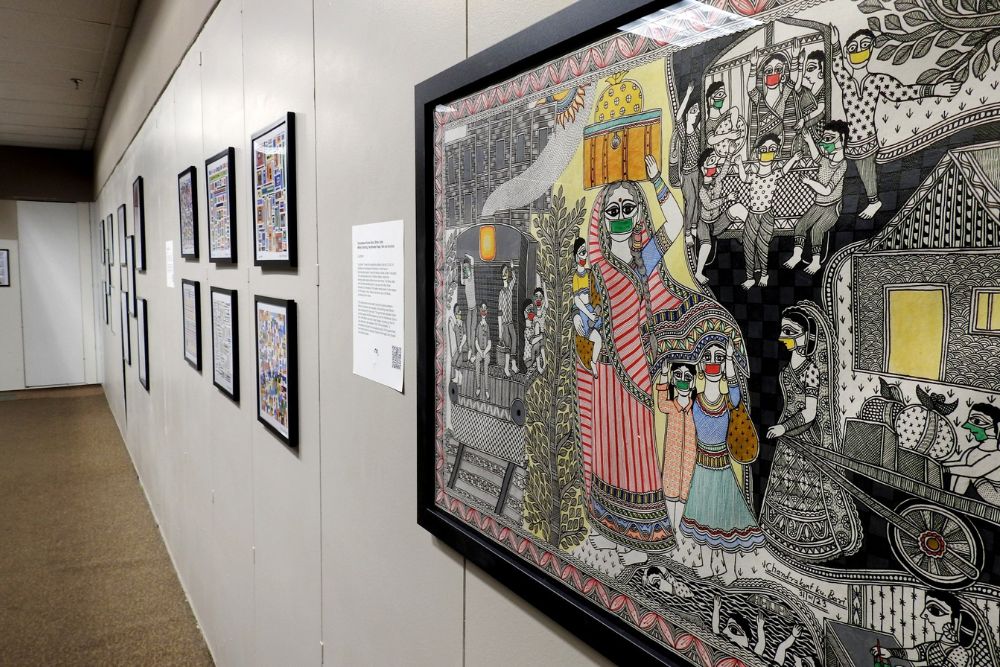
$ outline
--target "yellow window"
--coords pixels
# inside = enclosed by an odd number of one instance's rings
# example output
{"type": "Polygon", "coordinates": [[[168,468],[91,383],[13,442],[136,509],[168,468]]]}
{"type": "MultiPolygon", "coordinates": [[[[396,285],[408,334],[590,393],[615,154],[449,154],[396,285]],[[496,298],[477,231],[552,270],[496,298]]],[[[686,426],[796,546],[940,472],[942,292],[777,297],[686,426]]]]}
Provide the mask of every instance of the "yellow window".
{"type": "Polygon", "coordinates": [[[886,293],[886,330],[887,336],[886,371],[893,374],[932,380],[941,380],[945,348],[947,301],[944,288],[936,286],[906,286],[902,287],[888,287],[886,293]]]}
{"type": "Polygon", "coordinates": [[[974,332],[989,333],[1000,333],[1000,289],[978,289],[974,291],[972,320],[974,332]]]}

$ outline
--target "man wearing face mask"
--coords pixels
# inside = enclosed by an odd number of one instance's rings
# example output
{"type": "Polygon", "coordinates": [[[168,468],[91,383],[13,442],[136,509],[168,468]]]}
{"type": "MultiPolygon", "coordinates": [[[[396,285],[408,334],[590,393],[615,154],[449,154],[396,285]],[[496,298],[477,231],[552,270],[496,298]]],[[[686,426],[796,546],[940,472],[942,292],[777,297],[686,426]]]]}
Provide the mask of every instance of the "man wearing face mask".
{"type": "Polygon", "coordinates": [[[830,24],[833,53],[832,70],[842,90],[843,104],[850,129],[850,140],[846,148],[847,157],[855,163],[868,198],[868,205],[858,216],[865,219],[873,217],[882,206],[877,189],[876,155],[879,145],[876,126],[876,107],[880,98],[895,102],[934,96],[952,97],[961,89],[961,82],[952,81],[931,85],[905,85],[891,75],[883,72],[870,72],[868,68],[874,52],[875,34],[867,28],[855,31],[842,47],[838,29],[830,24]]]}
{"type": "Polygon", "coordinates": [[[698,281],[704,284],[709,281],[704,272],[713,241],[727,229],[732,221],[728,213],[724,210],[728,202],[732,201],[732,197],[724,194],[724,180],[731,164],[725,160],[720,161],[718,154],[714,148],[708,147],[699,157],[698,166],[703,179],[699,189],[700,213],[697,228],[699,247],[695,277],[698,281]]]}
{"type": "Polygon", "coordinates": [[[513,307],[514,291],[516,284],[516,277],[512,263],[503,265],[501,273],[503,285],[498,298],[499,309],[498,322],[499,339],[498,352],[504,356],[504,374],[509,377],[518,371],[516,360],[511,356],[515,349],[516,333],[513,317],[513,307]]]}
{"type": "Polygon", "coordinates": [[[849,138],[849,130],[845,121],[833,120],[825,124],[818,149],[810,134],[805,134],[805,140],[814,161],[818,163],[818,173],[816,179],[803,178],[802,182],[816,193],[814,203],[797,221],[794,233],[795,246],[791,258],[784,264],[788,268],[794,268],[801,261],[807,235],[809,239],[813,258],[803,271],[809,275],[815,274],[820,267],[823,243],[826,234],[838,221],[842,208],[843,188],[846,166],[844,147],[849,138]]]}
{"type": "Polygon", "coordinates": [[[536,307],[531,299],[526,299],[522,305],[524,317],[524,343],[523,359],[525,366],[525,373],[529,373],[534,365],[539,374],[544,371],[544,354],[542,348],[542,332],[541,323],[536,314],[536,307]]]}
{"type": "Polygon", "coordinates": [[[968,449],[955,460],[944,463],[952,475],[952,487],[955,493],[964,493],[970,484],[974,486],[982,500],[1000,507],[1000,449],[997,438],[1000,421],[1000,409],[988,403],[976,403],[971,406],[967,419],[962,428],[967,431],[967,437],[977,444],[968,449]]]}

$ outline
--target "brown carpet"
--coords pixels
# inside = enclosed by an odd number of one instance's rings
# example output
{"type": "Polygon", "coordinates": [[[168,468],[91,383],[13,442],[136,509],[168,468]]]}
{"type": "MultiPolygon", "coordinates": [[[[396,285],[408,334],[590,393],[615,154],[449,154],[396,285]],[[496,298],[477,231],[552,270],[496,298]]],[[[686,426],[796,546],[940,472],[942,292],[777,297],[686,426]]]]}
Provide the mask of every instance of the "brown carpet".
{"type": "Polygon", "coordinates": [[[103,395],[57,395],[41,399],[0,401],[0,665],[32,666],[37,665],[212,665],[212,659],[183,592],[103,395]]]}

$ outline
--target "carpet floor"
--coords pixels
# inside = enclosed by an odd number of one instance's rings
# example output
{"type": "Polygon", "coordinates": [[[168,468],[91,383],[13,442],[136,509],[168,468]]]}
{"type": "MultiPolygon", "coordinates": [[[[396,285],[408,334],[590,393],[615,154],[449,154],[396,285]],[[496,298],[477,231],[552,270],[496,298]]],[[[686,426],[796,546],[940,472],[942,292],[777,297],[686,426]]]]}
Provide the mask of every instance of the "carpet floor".
{"type": "Polygon", "coordinates": [[[32,666],[37,665],[212,665],[212,659],[185,597],[104,396],[77,392],[28,400],[0,400],[0,665],[32,666]]]}

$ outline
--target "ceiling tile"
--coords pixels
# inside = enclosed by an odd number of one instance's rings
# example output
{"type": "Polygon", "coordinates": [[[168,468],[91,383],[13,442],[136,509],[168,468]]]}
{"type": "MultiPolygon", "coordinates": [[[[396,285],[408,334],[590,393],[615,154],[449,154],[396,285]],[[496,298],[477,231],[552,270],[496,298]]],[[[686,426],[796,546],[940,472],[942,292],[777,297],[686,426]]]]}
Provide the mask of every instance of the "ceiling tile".
{"type": "Polygon", "coordinates": [[[129,26],[134,17],[137,0],[101,0],[0,0],[0,9],[15,10],[49,16],[57,16],[91,22],[129,26]],[[118,9],[118,17],[115,17],[116,5],[118,9]]]}
{"type": "Polygon", "coordinates": [[[30,39],[40,44],[82,49],[103,52],[108,35],[111,29],[108,25],[56,16],[44,16],[37,13],[0,9],[0,37],[20,39],[30,39]]]}
{"type": "MultiPolygon", "coordinates": [[[[62,118],[72,118],[86,121],[91,114],[92,108],[86,105],[75,105],[56,102],[47,102],[31,100],[16,100],[4,98],[4,90],[0,87],[0,119],[5,118],[9,114],[29,114],[62,118]]],[[[98,111],[102,110],[99,106],[98,111]]]]}
{"type": "Polygon", "coordinates": [[[39,85],[76,88],[77,84],[72,81],[73,78],[80,78],[79,91],[88,92],[95,90],[95,73],[86,73],[69,70],[53,68],[40,64],[27,64],[4,62],[0,61],[0,83],[27,83],[39,85]]]}
{"type": "MultiPolygon", "coordinates": [[[[15,63],[30,63],[43,64],[56,68],[71,69],[87,73],[95,73],[99,71],[104,57],[103,51],[94,51],[50,45],[46,45],[27,39],[0,38],[0,61],[15,63]]],[[[116,52],[108,55],[115,57],[121,52],[116,52]]]]}

